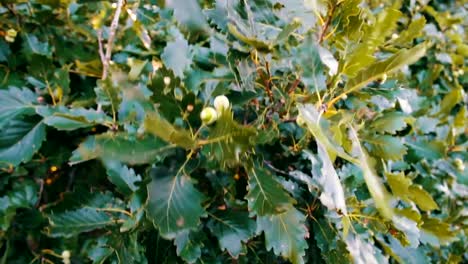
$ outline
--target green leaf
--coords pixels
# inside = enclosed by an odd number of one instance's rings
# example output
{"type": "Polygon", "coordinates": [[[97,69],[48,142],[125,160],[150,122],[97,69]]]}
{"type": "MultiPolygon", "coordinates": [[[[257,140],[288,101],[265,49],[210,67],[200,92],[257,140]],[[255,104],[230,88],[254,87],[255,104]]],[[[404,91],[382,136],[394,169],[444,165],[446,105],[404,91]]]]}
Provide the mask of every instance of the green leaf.
{"type": "Polygon", "coordinates": [[[343,187],[331,160],[325,148],[321,143],[322,142],[317,142],[318,154],[315,156],[311,154],[306,152],[307,156],[311,160],[312,164],[312,173],[316,181],[317,181],[321,188],[322,194],[321,192],[320,199],[321,203],[325,206],[330,210],[335,210],[340,212],[346,215],[347,211],[343,187]]]}
{"type": "Polygon", "coordinates": [[[401,198],[406,201],[410,201],[408,199],[408,191],[409,187],[413,184],[411,180],[404,175],[404,171],[399,173],[386,173],[387,182],[391,189],[393,194],[401,198]]]}
{"type": "Polygon", "coordinates": [[[406,153],[406,148],[401,139],[400,138],[388,135],[374,135],[372,136],[368,136],[363,139],[364,142],[368,143],[368,148],[371,154],[378,157],[388,160],[401,160],[406,153]]]}
{"type": "Polygon", "coordinates": [[[377,208],[382,216],[388,219],[391,219],[393,215],[393,209],[390,204],[391,195],[390,195],[378,176],[374,168],[373,162],[368,155],[365,150],[361,145],[356,131],[351,127],[351,139],[353,143],[354,148],[359,158],[359,165],[363,172],[364,180],[377,208]]]}
{"type": "Polygon", "coordinates": [[[145,131],[150,133],[164,140],[165,141],[187,149],[193,148],[195,146],[195,142],[189,132],[180,128],[175,127],[162,117],[155,113],[150,113],[145,117],[144,125],[145,131]]]}
{"type": "Polygon", "coordinates": [[[278,214],[287,210],[295,202],[283,188],[281,185],[268,170],[257,165],[249,171],[248,192],[246,196],[248,203],[249,211],[250,211],[259,216],[278,214]]]}
{"type": "Polygon", "coordinates": [[[93,209],[89,208],[83,208],[73,211],[69,211],[61,213],[48,215],[49,223],[50,226],[47,231],[48,235],[52,237],[71,237],[83,232],[87,232],[92,230],[99,229],[115,224],[115,220],[112,219],[107,213],[93,209]]]}
{"type": "Polygon", "coordinates": [[[398,112],[389,112],[391,113],[387,113],[373,121],[370,126],[374,131],[382,133],[387,133],[394,134],[398,131],[404,130],[403,129],[407,126],[406,121],[408,118],[405,114],[398,112]]]}
{"type": "Polygon", "coordinates": [[[133,58],[132,59],[129,63],[131,67],[130,71],[128,74],[128,79],[132,81],[137,80],[140,76],[140,75],[144,68],[147,64],[148,61],[146,60],[140,60],[133,58]]]}
{"type": "Polygon", "coordinates": [[[161,55],[161,58],[165,66],[173,71],[175,76],[182,78],[184,77],[184,72],[189,69],[192,62],[192,53],[189,46],[188,42],[184,39],[182,35],[177,35],[177,38],[173,42],[168,42],[161,55]]]}
{"type": "MultiPolygon", "coordinates": [[[[344,67],[343,73],[353,78],[358,72],[371,65],[375,60],[374,54],[377,48],[384,43],[386,37],[392,34],[397,25],[397,21],[403,15],[400,11],[390,7],[385,9],[377,14],[372,24],[368,26],[362,25],[359,18],[350,18],[346,17],[346,20],[354,22],[356,27],[348,33],[349,38],[359,38],[361,41],[354,49],[346,48],[350,50],[344,63],[344,67]]],[[[349,7],[343,4],[342,9],[350,9],[343,11],[343,13],[352,12],[350,16],[360,15],[360,9],[352,11],[357,6],[349,7]]],[[[354,5],[359,4],[359,1],[349,1],[347,5],[354,5]]],[[[351,39],[349,44],[352,48],[355,44],[355,40],[351,39]]]]}
{"type": "Polygon", "coordinates": [[[427,117],[425,116],[423,116],[416,119],[415,126],[413,127],[419,131],[423,132],[423,134],[428,134],[436,131],[436,128],[440,121],[440,119],[427,117]]]}
{"type": "Polygon", "coordinates": [[[81,143],[73,153],[69,161],[70,165],[72,165],[89,160],[97,158],[113,159],[124,163],[133,164],[148,164],[166,155],[173,147],[153,137],[147,137],[135,139],[131,139],[125,133],[118,133],[114,134],[110,133],[103,134],[87,137],[85,141],[81,143]]]}
{"type": "Polygon", "coordinates": [[[444,157],[446,149],[445,145],[443,142],[435,140],[430,140],[430,141],[422,139],[414,140],[409,139],[404,143],[408,146],[413,150],[417,157],[424,159],[431,160],[439,159],[443,157],[444,157]]]}
{"type": "Polygon", "coordinates": [[[208,155],[220,162],[222,167],[233,167],[243,163],[244,160],[249,157],[249,152],[253,149],[255,137],[257,135],[257,131],[253,127],[243,126],[234,121],[231,109],[227,109],[220,113],[214,127],[210,131],[209,136],[207,140],[199,140],[198,145],[208,145],[209,154],[208,155]]]}
{"type": "Polygon", "coordinates": [[[18,117],[18,118],[25,115],[34,115],[34,107],[33,102],[35,102],[37,97],[33,92],[28,89],[21,89],[14,87],[7,90],[0,90],[0,131],[2,131],[7,124],[12,120],[18,117]]]}
{"type": "Polygon", "coordinates": [[[240,32],[236,26],[232,24],[227,24],[228,31],[235,37],[239,40],[251,46],[259,51],[267,52],[272,50],[272,44],[268,43],[265,42],[254,37],[251,37],[247,36],[240,32]]]}
{"type": "Polygon", "coordinates": [[[302,82],[305,84],[309,91],[315,92],[320,91],[326,88],[324,71],[318,48],[316,42],[310,33],[299,47],[298,46],[293,60],[294,64],[300,67],[298,74],[300,74],[302,82]]]}
{"type": "Polygon", "coordinates": [[[114,249],[109,247],[107,244],[108,240],[107,237],[102,236],[97,239],[97,244],[93,245],[91,248],[87,249],[87,255],[93,262],[94,263],[100,263],[98,264],[104,263],[104,262],[110,255],[114,253],[114,249]]]}
{"type": "Polygon", "coordinates": [[[12,190],[8,192],[4,197],[0,197],[0,231],[7,231],[11,225],[15,223],[14,219],[18,208],[31,208],[37,204],[38,198],[37,194],[38,190],[38,185],[31,180],[28,179],[20,181],[14,182],[12,190]]]}
{"type": "Polygon", "coordinates": [[[305,250],[309,247],[308,246],[306,239],[309,235],[308,230],[304,223],[305,221],[305,216],[296,209],[292,207],[280,214],[269,216],[257,217],[257,233],[264,232],[267,251],[273,249],[273,252],[286,258],[294,264],[304,263],[305,250]]]}
{"type": "Polygon", "coordinates": [[[141,176],[136,174],[134,170],[124,165],[117,161],[113,160],[104,160],[104,164],[107,170],[108,179],[115,185],[120,192],[126,195],[129,195],[138,190],[138,186],[134,184],[141,181],[141,176]]]}
{"type": "Polygon", "coordinates": [[[421,187],[421,186],[417,185],[413,185],[408,188],[409,193],[408,195],[410,199],[416,203],[421,210],[427,211],[439,209],[438,205],[437,204],[433,199],[430,194],[421,187]]]}
{"type": "Polygon", "coordinates": [[[126,234],[122,236],[118,236],[111,240],[109,244],[115,251],[117,257],[118,263],[148,263],[144,253],[145,252],[142,246],[139,242],[138,233],[134,232],[135,233],[126,234]]]}
{"type": "Polygon", "coordinates": [[[40,148],[46,136],[45,126],[42,122],[34,123],[16,120],[10,122],[8,126],[0,131],[0,164],[9,164],[16,166],[21,163],[29,161],[40,148]]]}
{"type": "Polygon", "coordinates": [[[348,250],[351,256],[355,263],[370,263],[374,264],[383,263],[378,261],[376,252],[378,249],[368,242],[364,240],[357,234],[350,234],[345,240],[348,250]]]}
{"type": "Polygon", "coordinates": [[[406,30],[400,33],[399,37],[394,40],[393,43],[397,45],[399,45],[406,44],[411,42],[416,38],[422,35],[422,31],[426,23],[426,19],[423,16],[417,19],[416,19],[411,22],[406,30]]]}
{"type": "Polygon", "coordinates": [[[44,117],[43,122],[49,126],[51,126],[59,130],[75,130],[75,129],[93,126],[100,124],[109,123],[113,120],[103,112],[99,112],[95,110],[90,109],[78,108],[69,109],[65,107],[61,106],[53,108],[49,107],[42,106],[36,108],[36,112],[43,117],[44,117]]]}
{"type": "Polygon", "coordinates": [[[308,129],[310,131],[317,141],[321,143],[330,154],[337,155],[346,160],[359,165],[359,161],[349,155],[336,143],[328,136],[332,133],[328,133],[322,126],[322,122],[326,124],[326,119],[322,118],[317,109],[312,105],[308,104],[306,105],[298,105],[298,109],[301,115],[305,121],[308,129]]]}
{"type": "Polygon", "coordinates": [[[121,96],[122,86],[126,85],[127,79],[127,74],[121,71],[111,68],[109,72],[109,76],[104,80],[99,80],[96,82],[97,86],[93,89],[96,95],[96,103],[102,106],[111,106],[112,113],[116,113],[120,104],[122,100],[121,96]]]}
{"type": "Polygon", "coordinates": [[[402,68],[404,66],[414,63],[418,60],[425,55],[428,44],[422,43],[410,49],[403,49],[399,51],[395,54],[389,58],[382,61],[377,62],[371,65],[367,68],[358,72],[356,76],[348,81],[346,85],[344,90],[348,93],[354,92],[358,90],[366,85],[370,82],[382,77],[384,74],[388,74],[402,68]]]}
{"type": "Polygon", "coordinates": [[[184,231],[176,236],[174,242],[177,248],[176,252],[178,256],[179,256],[185,261],[189,263],[195,263],[197,259],[199,259],[201,255],[201,247],[204,245],[197,239],[198,237],[192,232],[188,231],[184,231]]]}
{"type": "Polygon", "coordinates": [[[422,210],[427,211],[434,210],[439,208],[437,204],[433,199],[429,193],[422,188],[422,186],[413,183],[409,178],[405,176],[403,172],[397,173],[386,173],[387,181],[389,185],[392,190],[393,194],[399,197],[408,202],[411,200],[422,210]]]}
{"type": "Polygon", "coordinates": [[[52,56],[52,52],[51,47],[50,47],[48,42],[43,42],[38,39],[35,35],[29,34],[24,34],[23,37],[24,41],[23,42],[23,51],[26,53],[24,54],[30,58],[31,58],[32,54],[42,55],[50,58],[52,56]]]}
{"type": "Polygon", "coordinates": [[[417,264],[429,264],[430,262],[427,257],[422,251],[417,249],[418,248],[403,247],[399,241],[393,237],[389,236],[388,235],[388,239],[390,242],[390,246],[389,250],[393,250],[392,251],[391,255],[400,263],[417,264]]]}
{"type": "Polygon", "coordinates": [[[301,25],[301,24],[300,20],[293,20],[291,23],[287,24],[277,36],[275,42],[275,44],[279,44],[286,40],[290,35],[292,33],[298,29],[301,25]]]}
{"type": "Polygon", "coordinates": [[[436,218],[423,217],[422,221],[423,223],[421,227],[422,234],[421,239],[423,243],[427,242],[433,245],[433,246],[440,247],[440,245],[447,245],[451,242],[457,240],[457,231],[452,229],[449,223],[436,218]]]}
{"type": "Polygon", "coordinates": [[[9,192],[8,195],[10,206],[17,208],[27,208],[33,206],[37,203],[38,198],[37,196],[38,186],[28,179],[27,181],[19,183],[15,183],[12,191],[9,192]]]}
{"type": "Polygon", "coordinates": [[[184,174],[171,176],[171,172],[156,168],[151,173],[156,176],[152,180],[148,185],[148,195],[147,214],[149,218],[159,230],[161,236],[167,239],[172,239],[181,233],[185,231],[197,228],[200,223],[200,218],[205,212],[201,204],[203,200],[203,195],[194,187],[193,182],[190,177],[184,174]]]}
{"type": "Polygon", "coordinates": [[[212,216],[212,221],[208,226],[214,236],[218,238],[219,243],[221,250],[227,250],[231,256],[237,259],[242,252],[243,241],[245,243],[255,234],[256,224],[254,220],[250,219],[247,212],[236,211],[232,211],[221,212],[212,216]]]}
{"type": "Polygon", "coordinates": [[[11,51],[8,44],[4,41],[0,41],[0,62],[7,62],[9,57],[11,53],[11,51]]]}
{"type": "Polygon", "coordinates": [[[441,103],[440,104],[440,109],[439,114],[444,116],[448,115],[453,107],[461,101],[462,101],[463,97],[463,90],[461,87],[457,87],[449,92],[449,93],[445,95],[441,103]]]}
{"type": "Polygon", "coordinates": [[[174,16],[181,25],[191,31],[195,32],[199,31],[203,31],[207,29],[207,25],[204,16],[200,7],[196,0],[174,0],[167,3],[170,5],[168,6],[174,9],[174,16]]]}

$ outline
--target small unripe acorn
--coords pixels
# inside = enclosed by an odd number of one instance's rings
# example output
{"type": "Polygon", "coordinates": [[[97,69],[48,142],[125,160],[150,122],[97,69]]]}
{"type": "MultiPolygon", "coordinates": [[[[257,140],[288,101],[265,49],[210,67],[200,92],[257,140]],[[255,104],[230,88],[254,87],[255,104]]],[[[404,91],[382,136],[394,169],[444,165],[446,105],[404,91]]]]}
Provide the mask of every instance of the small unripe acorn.
{"type": "Polygon", "coordinates": [[[303,115],[299,114],[296,119],[296,123],[300,126],[301,126],[301,127],[305,125],[305,121],[302,116],[303,115]]]}
{"type": "Polygon", "coordinates": [[[379,81],[380,84],[386,83],[385,82],[387,78],[387,74],[383,74],[381,79],[379,81]]]}
{"type": "Polygon", "coordinates": [[[294,17],[292,21],[294,24],[301,24],[302,22],[302,20],[298,17],[294,17]]]}
{"type": "Polygon", "coordinates": [[[200,118],[202,121],[204,123],[208,125],[209,125],[216,121],[218,117],[218,115],[216,111],[213,107],[207,107],[203,109],[200,114],[200,118]]]}
{"type": "Polygon", "coordinates": [[[11,37],[7,35],[6,34],[5,39],[6,41],[12,43],[15,41],[15,38],[11,37]]]}
{"type": "Polygon", "coordinates": [[[64,250],[61,255],[63,259],[70,259],[71,255],[71,252],[68,250],[64,250]]]}
{"type": "Polygon", "coordinates": [[[229,108],[230,104],[229,100],[226,96],[222,95],[218,96],[214,99],[214,106],[216,110],[216,111],[221,112],[224,110],[229,108]]]}
{"type": "Polygon", "coordinates": [[[171,81],[170,77],[166,76],[163,78],[163,82],[167,87],[171,82],[171,81]]]}
{"type": "Polygon", "coordinates": [[[10,29],[6,31],[7,35],[8,36],[14,38],[17,36],[17,31],[14,29],[10,29]]]}
{"type": "Polygon", "coordinates": [[[465,167],[464,163],[463,162],[460,158],[456,158],[454,161],[456,168],[460,171],[464,171],[465,167]]]}

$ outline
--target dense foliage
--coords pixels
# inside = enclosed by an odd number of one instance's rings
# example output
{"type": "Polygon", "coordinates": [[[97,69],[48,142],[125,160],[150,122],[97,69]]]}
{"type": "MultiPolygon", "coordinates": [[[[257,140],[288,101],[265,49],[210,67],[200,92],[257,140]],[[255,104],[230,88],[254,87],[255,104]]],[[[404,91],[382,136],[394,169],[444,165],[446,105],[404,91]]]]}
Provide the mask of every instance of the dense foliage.
{"type": "Polygon", "coordinates": [[[459,263],[467,260],[467,190],[468,134],[467,117],[468,7],[463,1],[303,0],[235,0],[107,1],[36,0],[32,1],[1,1],[0,19],[0,263],[323,263],[459,263]]]}

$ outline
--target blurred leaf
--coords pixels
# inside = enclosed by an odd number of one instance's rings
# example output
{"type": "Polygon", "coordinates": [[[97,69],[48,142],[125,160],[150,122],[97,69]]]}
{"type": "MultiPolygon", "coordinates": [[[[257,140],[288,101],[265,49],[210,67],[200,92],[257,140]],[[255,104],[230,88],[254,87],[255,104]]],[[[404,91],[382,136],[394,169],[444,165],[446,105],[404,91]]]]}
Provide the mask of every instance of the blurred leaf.
{"type": "Polygon", "coordinates": [[[200,206],[204,196],[195,188],[191,179],[185,174],[172,176],[168,171],[157,170],[153,170],[153,174],[157,176],[148,185],[148,202],[146,210],[149,218],[159,230],[162,237],[169,239],[173,239],[185,231],[195,229],[200,223],[200,218],[204,213],[204,208],[200,206]]]}
{"type": "Polygon", "coordinates": [[[199,259],[201,255],[201,247],[204,245],[195,237],[195,234],[189,231],[185,231],[176,236],[174,243],[177,248],[177,254],[185,261],[189,263],[195,263],[197,259],[199,259]]]}
{"type": "Polygon", "coordinates": [[[316,42],[313,38],[312,35],[308,35],[301,45],[296,48],[294,59],[294,64],[300,67],[298,74],[302,77],[301,80],[305,84],[309,91],[313,92],[320,91],[326,88],[325,79],[326,79],[323,71],[322,61],[320,57],[319,48],[316,44],[316,42]]]}
{"type": "Polygon", "coordinates": [[[74,130],[80,128],[88,127],[100,124],[109,123],[113,120],[103,112],[99,112],[95,110],[90,109],[78,108],[69,109],[65,107],[61,106],[57,107],[49,107],[41,106],[36,108],[36,112],[44,118],[43,122],[47,125],[55,128],[59,130],[74,130]]]}
{"type": "Polygon", "coordinates": [[[410,199],[415,202],[418,206],[420,208],[425,211],[435,210],[439,208],[437,204],[433,199],[430,194],[421,187],[422,186],[416,185],[411,185],[408,190],[410,199]]]}
{"type": "Polygon", "coordinates": [[[429,242],[435,246],[446,245],[450,242],[457,240],[457,233],[455,230],[451,230],[450,224],[444,221],[438,220],[440,219],[434,218],[425,217],[422,219],[423,223],[420,229],[423,231],[421,241],[424,242],[429,242]],[[437,242],[433,241],[434,237],[437,242]]]}
{"type": "Polygon", "coordinates": [[[386,188],[382,183],[375,170],[373,160],[371,160],[366,152],[361,145],[357,134],[355,130],[351,127],[351,139],[358,157],[359,157],[360,166],[363,172],[364,178],[368,189],[371,194],[375,204],[381,215],[387,219],[391,219],[393,215],[393,209],[390,204],[391,195],[388,192],[386,188]]]}
{"type": "Polygon", "coordinates": [[[268,43],[265,42],[254,37],[251,37],[247,36],[240,32],[236,26],[232,24],[227,24],[228,31],[235,37],[242,42],[251,46],[259,51],[263,52],[267,52],[271,50],[272,50],[272,44],[268,43]]]}
{"type": "Polygon", "coordinates": [[[399,51],[388,59],[374,63],[365,69],[359,71],[355,77],[349,80],[345,87],[345,92],[350,93],[356,91],[368,84],[369,82],[374,81],[386,74],[393,72],[403,67],[403,66],[411,64],[417,61],[425,55],[428,44],[422,43],[410,49],[403,49],[399,51]]]}
{"type": "Polygon", "coordinates": [[[406,201],[408,201],[409,187],[413,184],[411,180],[405,176],[403,172],[399,172],[401,173],[386,173],[387,181],[394,195],[399,197],[405,200],[406,201]]]}
{"type": "Polygon", "coordinates": [[[107,174],[109,179],[117,188],[120,192],[126,195],[129,195],[137,190],[138,190],[138,186],[134,184],[141,181],[141,176],[136,174],[134,170],[124,165],[117,161],[113,160],[104,160],[104,164],[107,170],[107,174]]]}
{"type": "Polygon", "coordinates": [[[413,150],[417,157],[430,160],[434,159],[438,159],[442,158],[445,154],[445,150],[446,148],[443,142],[438,141],[434,140],[429,141],[421,139],[417,140],[408,140],[404,143],[407,145],[413,150]]]}
{"type": "Polygon", "coordinates": [[[395,137],[388,135],[374,135],[372,136],[368,136],[363,139],[363,141],[369,144],[369,150],[372,155],[388,160],[401,160],[406,153],[406,148],[401,139],[397,137],[395,137]]]}
{"type": "Polygon", "coordinates": [[[314,156],[308,152],[308,157],[312,163],[312,173],[314,177],[320,186],[322,192],[320,196],[320,201],[330,210],[335,210],[341,213],[346,215],[347,211],[343,187],[331,160],[324,146],[319,142],[317,142],[318,155],[314,156]]]}
{"type": "Polygon", "coordinates": [[[392,112],[385,114],[374,121],[372,122],[371,127],[373,129],[378,132],[383,133],[383,132],[387,133],[394,134],[398,131],[403,130],[406,126],[407,121],[408,117],[402,113],[396,112],[392,112]]]}
{"type": "Polygon", "coordinates": [[[250,219],[247,212],[227,211],[229,212],[221,212],[216,214],[213,218],[213,220],[209,226],[210,230],[218,239],[221,250],[227,250],[232,257],[237,258],[242,251],[242,242],[246,243],[254,234],[255,232],[256,225],[254,220],[250,219]]]}
{"type": "Polygon", "coordinates": [[[405,176],[403,172],[399,173],[387,173],[386,175],[388,184],[389,184],[392,190],[393,194],[399,197],[408,202],[411,200],[422,210],[427,211],[434,210],[439,208],[437,204],[433,199],[428,192],[423,189],[422,186],[412,183],[411,179],[405,176]]]}
{"type": "Polygon", "coordinates": [[[382,263],[377,260],[376,253],[377,249],[369,243],[365,241],[357,235],[351,234],[346,238],[346,242],[347,248],[355,263],[364,263],[375,264],[382,263]]]}
{"type": "Polygon", "coordinates": [[[1,132],[10,120],[21,117],[25,115],[34,115],[34,103],[37,97],[33,92],[28,89],[20,89],[12,86],[9,90],[0,90],[0,130],[1,132]]]}
{"type": "Polygon", "coordinates": [[[87,232],[96,229],[100,229],[115,224],[115,220],[114,220],[106,213],[102,211],[96,211],[95,209],[87,208],[81,208],[81,209],[54,214],[54,213],[48,215],[50,227],[47,231],[49,236],[54,237],[71,237],[83,232],[87,232]]]}
{"type": "Polygon", "coordinates": [[[156,113],[151,113],[146,115],[145,122],[145,130],[150,133],[162,139],[167,142],[172,143],[181,147],[188,149],[195,147],[195,142],[189,132],[179,128],[175,127],[156,113]]]}
{"type": "Polygon", "coordinates": [[[254,213],[259,216],[279,214],[287,210],[295,202],[270,173],[264,168],[257,165],[249,171],[248,192],[246,196],[248,202],[249,210],[254,212],[254,213]]]}
{"type": "Polygon", "coordinates": [[[38,39],[35,35],[29,34],[24,34],[23,37],[24,40],[23,45],[23,52],[24,50],[26,56],[31,57],[32,54],[42,55],[47,57],[51,57],[52,55],[52,51],[50,47],[48,42],[43,42],[38,39]]]}
{"type": "Polygon", "coordinates": [[[293,207],[291,207],[282,213],[276,215],[259,217],[257,220],[257,233],[264,232],[267,251],[273,249],[273,252],[286,258],[294,264],[305,263],[304,254],[305,256],[305,251],[308,247],[306,239],[309,235],[307,228],[304,224],[305,216],[293,207]]]}
{"type": "Polygon", "coordinates": [[[189,45],[187,41],[179,34],[176,39],[172,42],[168,42],[161,55],[161,58],[165,66],[170,69],[174,72],[175,76],[182,78],[184,77],[184,72],[189,69],[192,62],[192,53],[189,45]]]}
{"type": "Polygon", "coordinates": [[[416,38],[422,35],[422,31],[426,23],[426,20],[423,16],[419,18],[412,21],[411,22],[405,31],[401,32],[399,36],[393,42],[398,45],[406,44],[411,42],[412,41],[416,38]]]}
{"type": "Polygon", "coordinates": [[[301,115],[304,119],[307,125],[308,130],[312,133],[316,140],[322,144],[325,148],[329,154],[334,154],[339,156],[344,159],[353,163],[357,164],[360,162],[348,154],[336,143],[327,135],[331,134],[323,130],[321,125],[322,121],[321,116],[317,110],[313,105],[308,104],[304,105],[298,106],[298,109],[301,115]]]}
{"type": "Polygon", "coordinates": [[[146,137],[139,139],[130,139],[125,134],[119,133],[115,134],[107,133],[94,136],[90,136],[83,142],[79,145],[77,149],[73,152],[69,162],[72,165],[89,160],[97,158],[112,159],[125,163],[132,164],[145,164],[150,163],[161,157],[165,156],[170,151],[172,147],[153,137],[146,137]]]}
{"type": "Polygon", "coordinates": [[[41,122],[33,123],[24,121],[14,120],[9,123],[8,127],[1,130],[0,137],[0,164],[9,164],[16,166],[24,162],[30,161],[34,154],[38,151],[46,137],[45,125],[41,122]]]}
{"type": "Polygon", "coordinates": [[[198,1],[194,0],[173,0],[168,2],[168,6],[174,9],[174,15],[177,20],[181,25],[194,32],[206,30],[207,25],[201,9],[198,3],[198,1]]]}
{"type": "Polygon", "coordinates": [[[447,94],[444,97],[441,103],[439,114],[444,115],[448,115],[452,108],[462,100],[463,96],[461,87],[452,90],[447,94]]]}

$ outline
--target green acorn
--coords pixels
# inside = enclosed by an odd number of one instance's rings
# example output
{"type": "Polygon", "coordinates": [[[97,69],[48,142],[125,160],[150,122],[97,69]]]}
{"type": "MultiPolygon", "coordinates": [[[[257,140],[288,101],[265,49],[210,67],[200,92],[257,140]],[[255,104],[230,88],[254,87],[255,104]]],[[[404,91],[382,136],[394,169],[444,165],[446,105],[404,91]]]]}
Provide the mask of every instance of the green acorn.
{"type": "Polygon", "coordinates": [[[211,124],[217,120],[218,116],[217,111],[212,107],[207,107],[203,109],[200,114],[200,118],[204,124],[210,125],[211,124]]]}

